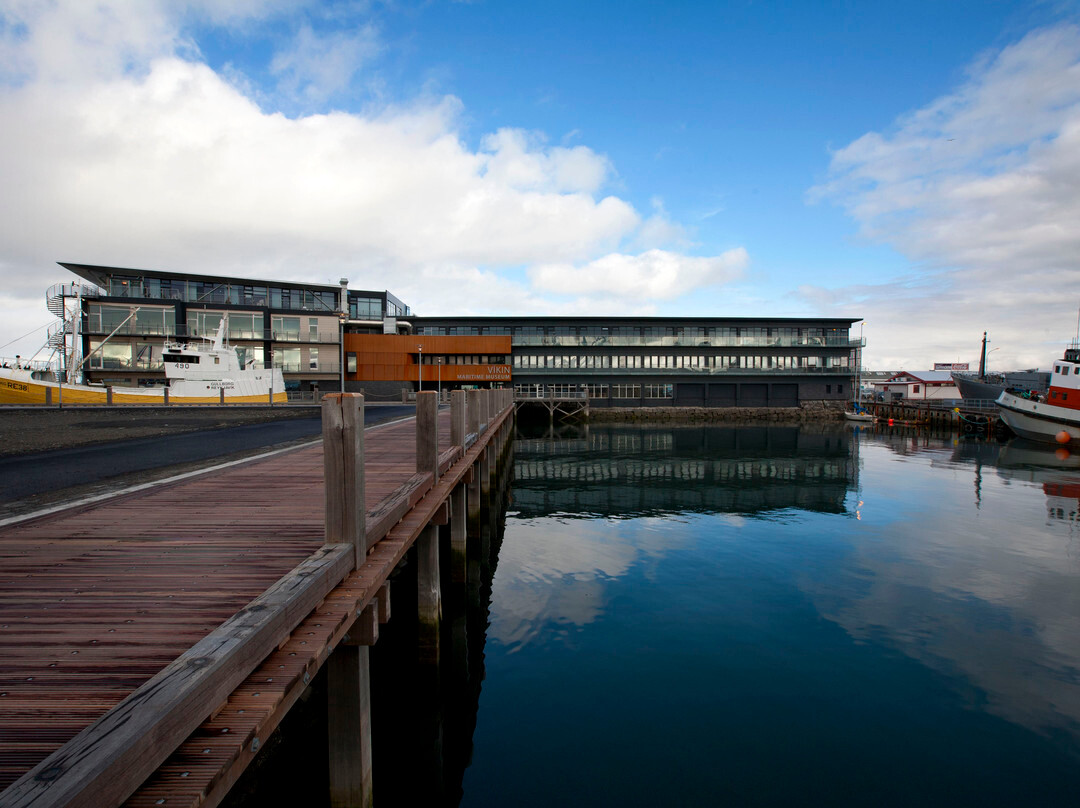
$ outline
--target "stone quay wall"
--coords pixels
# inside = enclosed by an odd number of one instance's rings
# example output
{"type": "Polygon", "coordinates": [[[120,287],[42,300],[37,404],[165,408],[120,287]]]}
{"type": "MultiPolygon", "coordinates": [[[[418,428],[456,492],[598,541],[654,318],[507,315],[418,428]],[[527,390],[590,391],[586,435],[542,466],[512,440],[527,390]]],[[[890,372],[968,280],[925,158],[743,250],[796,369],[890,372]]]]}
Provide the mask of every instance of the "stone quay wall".
{"type": "Polygon", "coordinates": [[[846,402],[836,401],[806,401],[795,407],[633,407],[590,408],[589,419],[598,422],[649,421],[759,421],[782,422],[813,422],[842,420],[846,402]]]}

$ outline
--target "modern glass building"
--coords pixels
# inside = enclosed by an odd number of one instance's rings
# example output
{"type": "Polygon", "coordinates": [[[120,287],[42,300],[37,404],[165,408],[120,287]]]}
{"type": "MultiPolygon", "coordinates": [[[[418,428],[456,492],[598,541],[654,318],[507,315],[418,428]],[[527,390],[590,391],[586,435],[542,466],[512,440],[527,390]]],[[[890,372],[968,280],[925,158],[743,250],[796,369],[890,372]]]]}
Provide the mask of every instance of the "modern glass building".
{"type": "Polygon", "coordinates": [[[419,387],[512,386],[522,396],[589,397],[592,406],[797,407],[808,401],[850,400],[861,339],[850,336],[851,318],[625,317],[419,317],[389,292],[350,290],[344,278],[339,285],[292,283],[64,263],[60,264],[86,282],[78,294],[80,315],[69,337],[68,365],[81,363],[87,380],[118,386],[163,384],[162,349],[166,341],[196,339],[213,335],[226,314],[229,340],[245,358],[281,368],[289,390],[362,390],[376,398],[393,398],[419,387]]]}
{"type": "Polygon", "coordinates": [[[518,395],[573,396],[588,394],[591,406],[761,406],[794,407],[807,400],[850,400],[861,339],[850,335],[852,319],[685,317],[478,317],[442,318],[420,317],[411,321],[417,335],[510,335],[512,381],[518,395]]]}

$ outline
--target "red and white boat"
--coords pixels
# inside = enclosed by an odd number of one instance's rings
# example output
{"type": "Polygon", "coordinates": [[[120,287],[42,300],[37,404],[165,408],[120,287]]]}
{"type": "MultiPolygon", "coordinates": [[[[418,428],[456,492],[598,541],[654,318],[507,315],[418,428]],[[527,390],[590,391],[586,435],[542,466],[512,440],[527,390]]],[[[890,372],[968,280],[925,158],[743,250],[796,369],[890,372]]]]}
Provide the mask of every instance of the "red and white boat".
{"type": "Polygon", "coordinates": [[[1074,340],[1066,350],[1063,359],[1056,360],[1051,374],[1048,392],[1044,395],[1027,398],[1003,391],[996,401],[1001,419],[1018,435],[1031,440],[1063,444],[1080,444],[1080,342],[1074,340]]]}

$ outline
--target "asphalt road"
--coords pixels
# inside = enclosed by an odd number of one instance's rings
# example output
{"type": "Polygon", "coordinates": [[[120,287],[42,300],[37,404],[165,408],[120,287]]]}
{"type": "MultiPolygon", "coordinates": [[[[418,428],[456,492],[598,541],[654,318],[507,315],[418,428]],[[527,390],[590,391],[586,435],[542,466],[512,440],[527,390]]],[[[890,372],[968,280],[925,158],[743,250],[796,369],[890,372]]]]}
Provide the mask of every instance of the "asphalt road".
{"type": "MultiPolygon", "coordinates": [[[[71,499],[126,485],[136,484],[287,445],[318,439],[321,433],[321,419],[316,416],[127,440],[0,458],[0,517],[56,503],[56,492],[65,492],[63,499],[71,499]]],[[[369,425],[414,414],[414,406],[396,405],[365,408],[365,423],[369,425]]]]}

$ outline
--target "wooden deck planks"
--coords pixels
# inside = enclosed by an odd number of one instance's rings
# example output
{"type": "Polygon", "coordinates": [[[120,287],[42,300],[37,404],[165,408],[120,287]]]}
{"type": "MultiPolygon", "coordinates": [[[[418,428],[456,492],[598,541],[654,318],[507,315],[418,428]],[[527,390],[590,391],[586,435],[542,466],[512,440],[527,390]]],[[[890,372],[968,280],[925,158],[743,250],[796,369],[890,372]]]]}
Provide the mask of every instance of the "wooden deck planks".
{"type": "Polygon", "coordinates": [[[219,714],[207,721],[173,753],[159,769],[125,804],[125,808],[148,808],[162,804],[192,808],[216,805],[255,755],[259,745],[268,737],[336,646],[353,630],[358,613],[374,602],[390,574],[454,488],[464,479],[484,447],[478,444],[450,467],[437,483],[369,553],[365,563],[339,584],[304,622],[293,631],[289,641],[276,651],[235,691],[219,714]]]}
{"type": "MultiPolygon", "coordinates": [[[[318,549],[323,539],[322,447],[306,448],[0,528],[0,788],[4,788],[116,704],[318,549]]],[[[415,474],[415,448],[411,420],[366,432],[366,504],[369,509],[415,474]]],[[[449,448],[448,413],[440,417],[440,452],[449,448]]]]}

